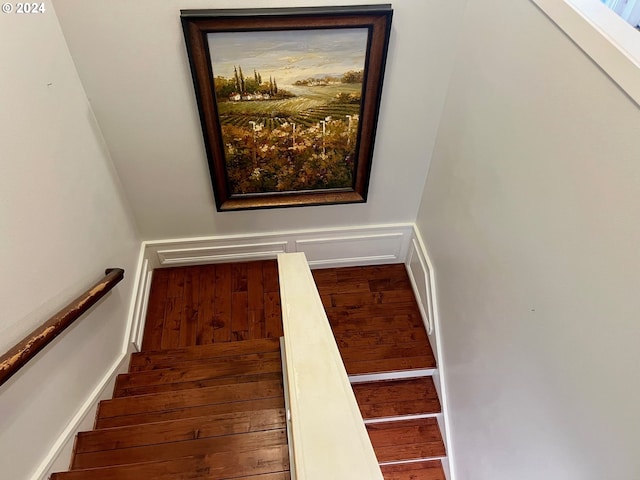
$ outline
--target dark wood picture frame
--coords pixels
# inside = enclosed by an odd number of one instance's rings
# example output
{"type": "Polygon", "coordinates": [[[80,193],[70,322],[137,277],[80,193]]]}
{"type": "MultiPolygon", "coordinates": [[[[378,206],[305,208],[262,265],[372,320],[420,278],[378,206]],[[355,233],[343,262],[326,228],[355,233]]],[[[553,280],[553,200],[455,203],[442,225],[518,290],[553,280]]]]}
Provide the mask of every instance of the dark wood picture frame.
{"type": "Polygon", "coordinates": [[[366,202],[392,17],[391,4],[365,6],[210,10],[181,10],[181,18],[191,68],[217,211],[366,202]],[[276,68],[264,62],[266,45],[272,49],[267,54],[286,63],[276,68]],[[362,61],[360,69],[348,69],[346,58],[362,61]],[[309,66],[320,55],[324,62],[309,66]],[[304,92],[301,96],[291,93],[290,89],[304,92]],[[286,84],[277,75],[288,75],[286,84]],[[284,48],[279,58],[277,48],[284,48]]]}

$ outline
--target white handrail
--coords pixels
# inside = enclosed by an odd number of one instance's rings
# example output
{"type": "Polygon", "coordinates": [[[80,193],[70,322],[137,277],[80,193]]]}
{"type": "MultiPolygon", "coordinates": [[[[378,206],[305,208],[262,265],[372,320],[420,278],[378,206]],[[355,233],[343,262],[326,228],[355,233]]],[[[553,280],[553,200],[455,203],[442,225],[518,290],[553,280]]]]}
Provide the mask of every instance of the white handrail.
{"type": "Polygon", "coordinates": [[[299,480],[384,480],[381,472],[323,306],[304,253],[278,254],[278,264],[283,318],[287,384],[293,457],[291,461],[292,478],[299,480]]]}

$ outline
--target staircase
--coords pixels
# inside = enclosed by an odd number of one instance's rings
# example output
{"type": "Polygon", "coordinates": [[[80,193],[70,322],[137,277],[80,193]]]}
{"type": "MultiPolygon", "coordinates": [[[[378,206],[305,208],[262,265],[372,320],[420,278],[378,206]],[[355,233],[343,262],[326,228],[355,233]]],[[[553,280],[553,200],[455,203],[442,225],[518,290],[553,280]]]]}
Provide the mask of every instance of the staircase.
{"type": "Polygon", "coordinates": [[[257,480],[289,480],[289,468],[279,341],[275,339],[262,339],[132,354],[130,373],[118,376],[113,399],[100,402],[94,430],[78,434],[70,472],[53,474],[52,480],[152,479],[156,480],[249,478],[257,480]]]}
{"type": "MultiPolygon", "coordinates": [[[[273,261],[162,269],[154,272],[142,351],[132,355],[129,372],[117,378],[113,398],[100,403],[93,431],[78,434],[70,471],[51,475],[51,480],[172,480],[185,479],[285,480],[290,478],[279,338],[282,334],[277,267],[273,261]]],[[[437,419],[440,406],[432,376],[436,363],[403,265],[317,270],[313,272],[385,480],[446,480],[442,460],[446,454],[437,419]]]]}
{"type": "Polygon", "coordinates": [[[442,461],[446,453],[437,418],[442,411],[432,376],[436,364],[404,265],[390,265],[317,270],[313,272],[325,308],[379,463],[386,480],[446,480],[442,461]]]}

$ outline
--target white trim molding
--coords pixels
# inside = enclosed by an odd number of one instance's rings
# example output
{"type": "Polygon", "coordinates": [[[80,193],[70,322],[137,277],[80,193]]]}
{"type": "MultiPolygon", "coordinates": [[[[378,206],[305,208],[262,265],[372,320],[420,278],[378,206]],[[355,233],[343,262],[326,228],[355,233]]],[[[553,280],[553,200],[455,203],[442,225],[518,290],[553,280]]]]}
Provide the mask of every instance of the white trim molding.
{"type": "Polygon", "coordinates": [[[436,359],[437,369],[431,374],[440,400],[442,411],[441,416],[437,416],[448,456],[442,463],[448,480],[455,480],[454,459],[454,452],[451,441],[447,391],[446,384],[446,367],[444,363],[440,325],[440,320],[438,312],[437,294],[434,268],[417,226],[414,223],[411,241],[411,246],[405,261],[406,268],[427,329],[431,326],[429,338],[436,359]]]}
{"type": "Polygon", "coordinates": [[[412,224],[392,224],[386,225],[315,230],[274,232],[262,234],[235,235],[174,239],[144,242],[145,256],[153,267],[163,267],[271,259],[275,259],[279,253],[305,252],[311,268],[328,268],[332,267],[394,263],[402,263],[407,255],[412,228],[412,224]]]}
{"type": "Polygon", "coordinates": [[[433,316],[432,289],[431,278],[431,272],[429,268],[416,238],[412,238],[405,264],[416,298],[428,335],[430,336],[434,333],[433,316]]]}
{"type": "Polygon", "coordinates": [[[191,248],[179,248],[161,249],[157,251],[158,259],[161,265],[165,266],[190,264],[230,262],[253,260],[261,260],[274,258],[277,254],[286,252],[287,241],[278,241],[276,242],[256,242],[243,244],[212,246],[195,247],[191,248]]]}
{"type": "Polygon", "coordinates": [[[133,293],[129,310],[127,329],[128,334],[125,338],[123,346],[123,350],[128,349],[131,342],[138,351],[141,347],[144,321],[146,315],[148,298],[151,284],[152,272],[144,244],[142,244],[140,249],[138,261],[136,267],[135,278],[133,287],[133,293]]]}
{"type": "Polygon", "coordinates": [[[640,105],[640,42],[638,38],[638,32],[630,25],[608,8],[597,0],[530,0],[535,4],[579,47],[605,72],[610,76],[631,99],[640,105]]]}

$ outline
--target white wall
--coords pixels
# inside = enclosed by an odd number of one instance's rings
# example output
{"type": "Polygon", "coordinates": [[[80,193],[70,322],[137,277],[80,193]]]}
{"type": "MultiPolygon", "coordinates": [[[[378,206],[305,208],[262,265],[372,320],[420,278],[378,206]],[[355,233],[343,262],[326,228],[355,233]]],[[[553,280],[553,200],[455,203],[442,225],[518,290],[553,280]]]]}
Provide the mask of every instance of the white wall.
{"type": "MultiPolygon", "coordinates": [[[[179,16],[180,8],[251,8],[268,6],[260,0],[124,1],[54,0],[67,42],[127,193],[131,201],[142,236],[146,239],[275,231],[406,222],[415,219],[452,63],[454,39],[458,31],[455,27],[465,0],[419,2],[412,0],[393,1],[394,18],[368,204],[280,209],[267,211],[217,213],[215,209],[193,89],[179,16]]],[[[267,3],[269,7],[318,5],[314,0],[275,0],[267,3]]],[[[377,3],[381,0],[338,0],[330,4],[377,3]]]]}
{"type": "Polygon", "coordinates": [[[525,480],[532,479],[585,480],[640,478],[640,449],[637,435],[640,430],[640,385],[638,381],[640,324],[639,282],[640,258],[640,152],[637,144],[640,109],[550,21],[529,1],[492,1],[470,0],[461,42],[417,222],[431,254],[436,273],[457,471],[460,480],[525,480]]]}
{"type": "Polygon", "coordinates": [[[119,189],[116,175],[71,59],[53,9],[46,3],[47,13],[36,15],[0,14],[0,106],[0,266],[0,349],[2,353],[59,308],[101,277],[106,266],[125,267],[127,278],[80,322],[68,330],[0,389],[0,461],[2,478],[20,480],[28,478],[47,454],[53,443],[90,393],[121,353],[139,240],[119,189]]]}

